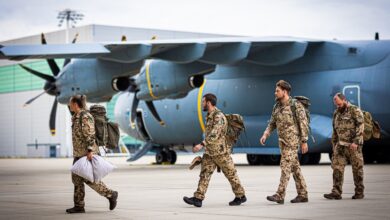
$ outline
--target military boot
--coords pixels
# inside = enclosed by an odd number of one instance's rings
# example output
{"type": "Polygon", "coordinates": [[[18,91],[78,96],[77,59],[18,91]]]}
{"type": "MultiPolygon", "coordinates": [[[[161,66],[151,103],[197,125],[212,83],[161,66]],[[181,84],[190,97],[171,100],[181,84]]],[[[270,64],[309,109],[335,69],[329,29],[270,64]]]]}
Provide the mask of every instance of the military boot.
{"type": "Polygon", "coordinates": [[[283,199],[277,194],[275,194],[271,196],[267,196],[266,199],[269,201],[275,202],[279,204],[284,204],[284,199],[283,199]]]}
{"type": "Polygon", "coordinates": [[[66,209],[66,212],[70,214],[77,213],[85,213],[85,209],[83,207],[79,207],[75,206],[72,208],[66,209]]]}
{"type": "Polygon", "coordinates": [[[352,199],[363,199],[364,198],[364,194],[357,194],[355,193],[352,197],[352,199]]]}
{"type": "Polygon", "coordinates": [[[117,204],[118,193],[119,192],[115,191],[112,193],[112,197],[108,198],[109,202],[109,208],[110,210],[114,210],[117,204]]]}
{"type": "Polygon", "coordinates": [[[330,192],[332,193],[322,195],[327,199],[333,200],[333,199],[337,200],[341,200],[342,198],[342,196],[334,192],[330,192]]]}
{"type": "Polygon", "coordinates": [[[198,199],[199,198],[193,197],[189,198],[185,196],[186,197],[183,197],[184,202],[190,205],[194,205],[196,207],[201,207],[202,205],[202,200],[198,199]]]}
{"type": "Polygon", "coordinates": [[[247,200],[246,196],[245,195],[243,196],[239,198],[240,197],[235,197],[233,201],[229,202],[229,206],[236,206],[241,205],[241,204],[246,202],[247,200]]]}
{"type": "Polygon", "coordinates": [[[308,198],[303,196],[299,196],[298,194],[298,196],[289,202],[294,203],[304,203],[308,202],[308,198]]]}

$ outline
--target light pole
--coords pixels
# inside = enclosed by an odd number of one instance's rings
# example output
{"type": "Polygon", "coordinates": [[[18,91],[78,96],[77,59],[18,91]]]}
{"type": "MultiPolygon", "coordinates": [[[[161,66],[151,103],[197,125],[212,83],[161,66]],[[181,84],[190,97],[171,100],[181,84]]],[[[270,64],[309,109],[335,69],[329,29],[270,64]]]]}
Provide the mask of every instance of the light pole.
{"type": "Polygon", "coordinates": [[[84,15],[74,10],[69,9],[65,9],[65,10],[59,12],[57,19],[59,19],[59,23],[58,26],[61,27],[65,19],[66,23],[66,43],[69,43],[69,29],[71,25],[73,29],[74,28],[77,22],[83,19],[84,15]]]}
{"type": "MultiPolygon", "coordinates": [[[[65,9],[65,10],[59,12],[57,18],[59,22],[58,26],[61,27],[64,21],[66,21],[66,40],[65,38],[66,43],[70,43],[69,36],[69,30],[71,25],[73,29],[74,28],[77,22],[83,19],[84,15],[74,10],[69,9],[65,9]]],[[[72,155],[71,151],[72,147],[72,138],[71,127],[70,120],[71,122],[70,114],[66,111],[65,116],[66,114],[65,127],[65,135],[66,155],[68,157],[72,155]]]]}

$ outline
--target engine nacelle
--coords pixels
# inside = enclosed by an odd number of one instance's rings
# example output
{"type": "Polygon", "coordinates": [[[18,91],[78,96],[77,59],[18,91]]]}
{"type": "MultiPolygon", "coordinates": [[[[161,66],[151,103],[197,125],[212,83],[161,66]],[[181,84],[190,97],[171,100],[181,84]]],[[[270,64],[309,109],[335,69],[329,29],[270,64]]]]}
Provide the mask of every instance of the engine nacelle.
{"type": "Polygon", "coordinates": [[[127,76],[121,76],[123,77],[118,77],[113,79],[112,82],[112,88],[116,91],[125,91],[129,88],[130,84],[130,78],[127,76]]]}
{"type": "Polygon", "coordinates": [[[57,78],[56,85],[60,93],[56,98],[59,102],[64,104],[68,102],[70,97],[77,94],[83,94],[87,96],[89,102],[100,102],[109,101],[111,98],[118,90],[123,91],[129,87],[129,77],[138,73],[143,65],[142,61],[134,63],[120,63],[105,61],[97,59],[75,59],[65,67],[57,78]]]}
{"type": "Polygon", "coordinates": [[[186,64],[180,64],[159,60],[147,60],[140,74],[136,80],[139,90],[137,94],[138,99],[147,101],[167,98],[172,99],[184,98],[188,93],[190,91],[195,88],[199,88],[204,83],[204,75],[213,72],[216,66],[197,62],[186,64]]]}

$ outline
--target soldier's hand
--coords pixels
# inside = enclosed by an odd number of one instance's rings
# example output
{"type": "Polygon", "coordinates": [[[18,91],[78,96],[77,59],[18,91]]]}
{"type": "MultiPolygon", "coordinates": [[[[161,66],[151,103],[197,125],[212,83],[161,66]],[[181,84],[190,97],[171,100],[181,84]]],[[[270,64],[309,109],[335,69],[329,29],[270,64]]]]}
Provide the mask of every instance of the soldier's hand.
{"type": "Polygon", "coordinates": [[[260,142],[264,147],[265,143],[265,142],[267,138],[267,136],[265,134],[261,137],[260,142]]]}
{"type": "Polygon", "coordinates": [[[353,142],[350,146],[351,150],[352,150],[356,151],[358,147],[358,145],[354,143],[353,142]]]}
{"type": "Polygon", "coordinates": [[[301,146],[301,150],[302,154],[304,154],[308,152],[308,144],[306,143],[302,143],[301,146]]]}
{"type": "Polygon", "coordinates": [[[195,153],[201,150],[203,146],[199,144],[195,146],[194,146],[192,150],[193,152],[194,153],[195,153]]]}
{"type": "Polygon", "coordinates": [[[91,161],[93,157],[93,153],[92,152],[88,152],[87,155],[86,155],[88,160],[91,161]]]}

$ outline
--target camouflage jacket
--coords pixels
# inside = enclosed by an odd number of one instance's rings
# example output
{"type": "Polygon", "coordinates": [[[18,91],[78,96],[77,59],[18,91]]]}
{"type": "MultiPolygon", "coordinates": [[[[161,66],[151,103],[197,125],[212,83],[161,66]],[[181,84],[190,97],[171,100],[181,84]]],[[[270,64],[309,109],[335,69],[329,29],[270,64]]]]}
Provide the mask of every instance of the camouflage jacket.
{"type": "Polygon", "coordinates": [[[296,116],[292,115],[294,114],[291,108],[292,103],[292,99],[290,96],[290,100],[284,105],[278,101],[275,105],[268,125],[266,129],[270,135],[275,128],[277,128],[279,138],[279,142],[280,142],[288,146],[298,146],[302,142],[307,142],[308,138],[308,133],[309,129],[308,124],[308,119],[307,119],[304,107],[299,101],[296,101],[296,116]]]}
{"type": "Polygon", "coordinates": [[[92,115],[87,111],[83,110],[78,113],[72,116],[72,131],[73,153],[73,157],[80,157],[85,156],[88,150],[92,150],[95,153],[97,153],[97,146],[95,143],[95,132],[94,119],[92,115]],[[82,119],[80,120],[81,115],[82,119]]]}
{"type": "Polygon", "coordinates": [[[359,145],[363,145],[364,120],[363,112],[356,106],[349,104],[348,105],[344,112],[340,112],[337,108],[333,115],[333,126],[332,143],[334,147],[337,143],[344,146],[348,146],[352,143],[359,145]]]}
{"type": "Polygon", "coordinates": [[[213,112],[207,114],[206,119],[206,125],[205,138],[204,142],[205,144],[205,153],[211,156],[215,156],[227,153],[228,152],[226,144],[226,138],[227,126],[228,126],[226,117],[225,116],[217,107],[213,112]]]}

